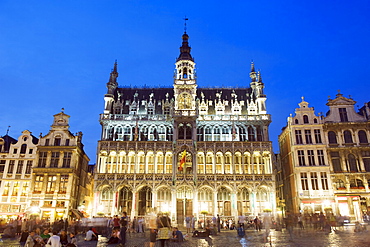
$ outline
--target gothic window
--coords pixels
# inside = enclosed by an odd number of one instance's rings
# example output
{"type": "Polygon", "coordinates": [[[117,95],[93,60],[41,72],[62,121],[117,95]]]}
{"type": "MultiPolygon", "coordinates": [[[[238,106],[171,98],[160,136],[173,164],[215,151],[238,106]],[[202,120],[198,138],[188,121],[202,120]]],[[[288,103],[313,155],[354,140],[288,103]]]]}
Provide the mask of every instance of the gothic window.
{"type": "Polygon", "coordinates": [[[311,130],[306,130],[304,131],[305,133],[305,138],[306,144],[312,144],[312,141],[311,130]]]}
{"type": "Polygon", "coordinates": [[[221,187],[218,191],[217,196],[217,200],[220,201],[230,201],[231,197],[230,193],[225,187],[221,187]]]}
{"type": "Polygon", "coordinates": [[[263,141],[263,132],[261,127],[259,127],[261,126],[257,127],[257,141],[263,141]]]}
{"type": "Polygon", "coordinates": [[[315,143],[317,144],[321,144],[322,142],[320,129],[315,129],[314,131],[315,139],[315,143]]]}
{"type": "Polygon", "coordinates": [[[295,124],[299,124],[299,120],[297,119],[295,119],[295,124]]]}
{"type": "Polygon", "coordinates": [[[358,133],[359,142],[362,143],[368,143],[368,141],[366,133],[364,130],[360,130],[358,133]]]}
{"type": "Polygon", "coordinates": [[[206,126],[205,129],[205,141],[212,141],[212,131],[210,126],[206,126]]]}
{"type": "Polygon", "coordinates": [[[217,152],[219,153],[216,153],[216,173],[222,173],[222,172],[223,156],[221,152],[217,152]]]}
{"type": "Polygon", "coordinates": [[[318,122],[316,118],[314,118],[314,123],[317,123],[318,122]]]}
{"type": "Polygon", "coordinates": [[[351,132],[349,130],[345,130],[344,133],[344,139],[345,143],[353,143],[352,136],[351,132]]]}
{"type": "Polygon", "coordinates": [[[184,124],[179,124],[178,131],[178,139],[186,139],[184,138],[185,136],[185,128],[184,124]]]}
{"type": "Polygon", "coordinates": [[[330,132],[329,130],[328,135],[329,144],[337,144],[337,138],[335,132],[331,131],[330,132]]]}
{"type": "Polygon", "coordinates": [[[303,122],[304,124],[308,124],[309,122],[308,116],[306,115],[304,115],[303,118],[303,122]]]}
{"type": "Polygon", "coordinates": [[[334,172],[342,172],[341,162],[339,154],[339,152],[331,152],[330,154],[333,167],[334,172]]]}
{"type": "Polygon", "coordinates": [[[252,126],[249,126],[248,129],[248,140],[251,141],[255,141],[255,135],[254,130],[252,126]]]}
{"type": "Polygon", "coordinates": [[[214,129],[214,141],[219,141],[222,139],[220,138],[221,134],[220,128],[219,126],[215,126],[214,129]]]}
{"type": "Polygon", "coordinates": [[[339,114],[341,123],[342,122],[348,122],[348,118],[346,108],[339,108],[339,114]]]}
{"type": "Polygon", "coordinates": [[[232,162],[232,158],[231,153],[230,154],[229,152],[225,154],[225,158],[224,173],[227,174],[231,174],[232,172],[231,166],[232,162]]]}
{"type": "Polygon", "coordinates": [[[198,127],[197,130],[197,141],[203,141],[203,127],[198,127]]]}
{"type": "Polygon", "coordinates": [[[329,190],[328,183],[327,173],[326,172],[322,172],[320,173],[321,179],[321,183],[323,191],[324,190],[329,190]]]}
{"type": "Polygon", "coordinates": [[[186,124],[186,136],[185,134],[187,140],[192,139],[192,128],[191,124],[186,124]]]}
{"type": "Polygon", "coordinates": [[[238,126],[239,132],[239,141],[244,141],[248,140],[246,138],[246,132],[244,127],[242,126],[238,126]]]}
{"type": "Polygon", "coordinates": [[[301,178],[301,184],[302,190],[309,190],[308,186],[308,182],[307,173],[302,173],[300,174],[301,178]]]}
{"type": "Polygon", "coordinates": [[[122,128],[123,127],[119,126],[115,128],[115,137],[114,135],[115,140],[122,140],[122,128]]]}
{"type": "Polygon", "coordinates": [[[296,145],[297,144],[302,144],[303,142],[301,130],[295,130],[296,145]]]}
{"type": "MultiPolygon", "coordinates": [[[[131,133],[131,127],[127,125],[125,127],[124,125],[123,132],[123,141],[130,141],[131,133]]],[[[137,131],[136,133],[139,133],[137,132],[139,131],[135,129],[135,131],[137,131]]]]}
{"type": "Polygon", "coordinates": [[[351,172],[358,172],[357,162],[355,156],[353,154],[349,154],[348,157],[348,165],[349,169],[347,169],[351,172]]]}

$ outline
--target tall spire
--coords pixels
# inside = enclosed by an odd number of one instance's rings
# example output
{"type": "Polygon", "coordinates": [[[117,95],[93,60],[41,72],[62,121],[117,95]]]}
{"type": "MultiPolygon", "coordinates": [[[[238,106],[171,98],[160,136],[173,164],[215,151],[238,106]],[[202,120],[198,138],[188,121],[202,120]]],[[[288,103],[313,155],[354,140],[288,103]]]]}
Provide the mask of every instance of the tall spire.
{"type": "Polygon", "coordinates": [[[191,49],[188,42],[189,37],[186,32],[187,27],[186,26],[186,21],[189,19],[185,17],[184,20],[185,20],[184,33],[182,36],[182,45],[180,48],[180,55],[177,59],[177,61],[182,60],[190,60],[194,62],[194,61],[190,53],[191,49]]]}
{"type": "Polygon", "coordinates": [[[254,62],[252,60],[251,64],[251,68],[250,77],[252,82],[256,82],[257,80],[257,76],[255,70],[254,62]]]}
{"type": "Polygon", "coordinates": [[[118,86],[117,79],[118,75],[117,66],[117,60],[115,60],[114,67],[111,72],[110,75],[109,82],[107,84],[108,92],[106,93],[113,95],[114,91],[117,87],[118,86]]]}

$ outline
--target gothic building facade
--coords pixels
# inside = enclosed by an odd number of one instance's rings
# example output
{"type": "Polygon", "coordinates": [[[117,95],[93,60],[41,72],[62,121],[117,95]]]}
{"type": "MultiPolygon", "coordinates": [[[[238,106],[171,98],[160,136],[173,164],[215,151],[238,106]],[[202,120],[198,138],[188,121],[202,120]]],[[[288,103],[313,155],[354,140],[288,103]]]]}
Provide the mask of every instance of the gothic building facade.
{"type": "Polygon", "coordinates": [[[104,99],[105,103],[104,111],[100,116],[100,123],[102,127],[101,139],[98,143],[98,154],[95,175],[94,196],[95,202],[93,215],[114,215],[126,211],[132,216],[144,216],[150,211],[171,213],[171,218],[181,223],[186,215],[198,215],[202,212],[211,215],[219,214],[223,216],[255,215],[265,210],[275,210],[275,188],[272,167],[272,146],[269,140],[268,129],[271,119],[266,110],[264,88],[260,73],[256,72],[252,63],[250,75],[251,81],[249,85],[243,88],[198,88],[195,64],[188,41],[189,37],[185,32],[182,37],[182,43],[179,56],[176,61],[172,88],[139,88],[119,87],[117,82],[118,72],[116,62],[111,73],[104,99]]]}

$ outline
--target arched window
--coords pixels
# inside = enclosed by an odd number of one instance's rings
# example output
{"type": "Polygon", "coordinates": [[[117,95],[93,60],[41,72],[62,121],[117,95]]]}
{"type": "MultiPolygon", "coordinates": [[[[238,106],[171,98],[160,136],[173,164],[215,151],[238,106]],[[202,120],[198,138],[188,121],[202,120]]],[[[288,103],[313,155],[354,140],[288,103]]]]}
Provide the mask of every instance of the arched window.
{"type": "Polygon", "coordinates": [[[335,132],[331,131],[329,131],[328,134],[329,144],[337,144],[337,140],[335,132]]]}
{"type": "Polygon", "coordinates": [[[252,126],[249,126],[248,129],[248,141],[255,141],[255,135],[254,130],[252,126]]]}
{"type": "Polygon", "coordinates": [[[353,154],[349,154],[348,157],[348,161],[349,171],[354,172],[358,172],[357,162],[354,155],[353,154]]]}
{"type": "Polygon", "coordinates": [[[305,124],[309,123],[309,120],[307,115],[304,115],[303,117],[303,121],[305,124]]]}
{"type": "Polygon", "coordinates": [[[366,133],[364,130],[360,130],[358,133],[359,142],[362,143],[368,143],[368,141],[366,133]]]}
{"type": "Polygon", "coordinates": [[[314,119],[314,123],[317,123],[318,122],[316,118],[314,119]]]}
{"type": "Polygon", "coordinates": [[[345,143],[353,143],[352,136],[351,132],[349,130],[345,130],[344,133],[344,139],[345,143]]]}
{"type": "Polygon", "coordinates": [[[21,147],[20,152],[21,154],[25,154],[26,153],[27,145],[28,144],[22,144],[21,147]]]}
{"type": "Polygon", "coordinates": [[[295,124],[299,124],[299,120],[297,119],[295,119],[295,124]]]}

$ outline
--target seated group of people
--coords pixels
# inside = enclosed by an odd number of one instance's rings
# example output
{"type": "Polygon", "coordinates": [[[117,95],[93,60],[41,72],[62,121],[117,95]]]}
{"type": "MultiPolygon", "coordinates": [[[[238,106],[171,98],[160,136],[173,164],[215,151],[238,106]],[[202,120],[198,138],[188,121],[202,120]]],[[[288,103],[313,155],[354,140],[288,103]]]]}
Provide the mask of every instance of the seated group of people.
{"type": "Polygon", "coordinates": [[[210,227],[207,226],[205,231],[200,231],[196,230],[193,232],[193,236],[191,237],[209,237],[211,233],[210,227]]]}

